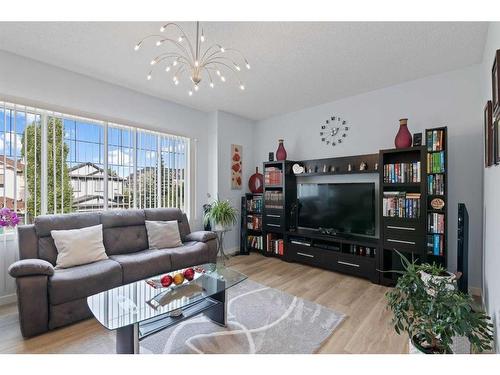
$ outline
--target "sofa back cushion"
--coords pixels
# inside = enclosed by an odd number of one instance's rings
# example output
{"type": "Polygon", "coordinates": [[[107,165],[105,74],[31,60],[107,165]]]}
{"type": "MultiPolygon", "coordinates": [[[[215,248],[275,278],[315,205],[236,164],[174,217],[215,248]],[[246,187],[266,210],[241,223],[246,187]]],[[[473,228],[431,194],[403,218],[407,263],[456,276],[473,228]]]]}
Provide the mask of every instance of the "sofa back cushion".
{"type": "Polygon", "coordinates": [[[53,230],[62,230],[77,229],[85,227],[94,226],[100,224],[100,218],[99,213],[74,213],[76,214],[54,215],[44,215],[36,217],[34,221],[34,226],[36,234],[38,237],[38,257],[49,262],[55,266],[58,253],[52,237],[50,233],[53,230]]]}
{"type": "Polygon", "coordinates": [[[148,241],[145,223],[145,217],[144,210],[130,209],[125,210],[115,210],[105,211],[101,213],[101,221],[103,225],[103,237],[107,255],[115,255],[132,253],[148,249],[148,241]]]}
{"type": "Polygon", "coordinates": [[[149,221],[170,221],[177,220],[179,227],[180,236],[182,241],[184,241],[186,236],[190,233],[190,229],[187,217],[180,209],[176,208],[153,208],[149,209],[144,209],[145,219],[149,221]]]}
{"type": "Polygon", "coordinates": [[[146,226],[148,237],[149,249],[157,249],[172,248],[182,246],[179,230],[179,226],[177,220],[167,221],[150,221],[146,220],[146,226]]]}

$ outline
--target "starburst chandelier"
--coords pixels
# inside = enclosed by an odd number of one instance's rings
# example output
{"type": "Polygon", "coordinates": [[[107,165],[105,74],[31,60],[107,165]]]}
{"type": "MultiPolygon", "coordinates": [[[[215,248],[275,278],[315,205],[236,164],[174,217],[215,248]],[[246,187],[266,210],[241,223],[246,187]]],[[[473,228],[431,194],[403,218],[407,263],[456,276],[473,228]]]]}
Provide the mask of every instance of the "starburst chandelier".
{"type": "Polygon", "coordinates": [[[137,52],[146,40],[156,40],[156,46],[164,49],[150,61],[151,67],[146,79],[150,81],[157,70],[162,70],[173,73],[173,84],[178,85],[181,78],[185,77],[189,78],[191,87],[188,92],[189,96],[198,91],[203,80],[208,81],[210,89],[215,87],[214,79],[219,79],[222,83],[226,82],[226,73],[234,77],[238,83],[240,89],[245,91],[245,86],[241,79],[239,74],[242,68],[238,62],[239,61],[249,70],[250,64],[240,50],[232,48],[226,48],[219,44],[215,43],[203,48],[206,44],[206,37],[198,22],[196,22],[196,39],[193,44],[182,28],[177,23],[169,22],[160,28],[160,34],[149,35],[140,40],[134,48],[137,52]],[[171,31],[177,34],[173,37],[167,34],[171,31]]]}

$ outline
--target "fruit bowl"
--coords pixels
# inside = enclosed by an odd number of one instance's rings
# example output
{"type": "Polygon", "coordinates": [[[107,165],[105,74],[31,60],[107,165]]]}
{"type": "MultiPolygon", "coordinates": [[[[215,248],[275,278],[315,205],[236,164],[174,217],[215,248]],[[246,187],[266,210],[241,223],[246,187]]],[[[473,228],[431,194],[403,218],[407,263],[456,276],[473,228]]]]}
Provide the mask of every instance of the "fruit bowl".
{"type": "Polygon", "coordinates": [[[147,284],[156,289],[166,289],[168,288],[173,289],[188,283],[191,281],[195,280],[202,275],[206,271],[200,267],[190,267],[188,268],[179,270],[164,274],[157,278],[149,279],[145,281],[147,284]]]}

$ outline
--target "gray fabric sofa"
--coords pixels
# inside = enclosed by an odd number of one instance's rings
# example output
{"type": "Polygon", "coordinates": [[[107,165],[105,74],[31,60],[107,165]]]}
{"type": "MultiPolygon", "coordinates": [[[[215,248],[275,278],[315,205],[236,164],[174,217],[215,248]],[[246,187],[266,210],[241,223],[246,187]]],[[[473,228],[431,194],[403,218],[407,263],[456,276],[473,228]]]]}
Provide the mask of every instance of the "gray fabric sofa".
{"type": "Polygon", "coordinates": [[[18,235],[20,260],[10,266],[9,274],[16,279],[20,327],[23,337],[30,337],[92,316],[86,301],[86,297],[108,289],[173,270],[209,262],[215,262],[217,253],[216,238],[214,233],[205,231],[191,232],[187,218],[179,209],[167,208],[137,210],[115,210],[99,212],[56,215],[46,215],[37,217],[32,225],[18,226],[18,235]],[[80,228],[99,224],[103,224],[103,241],[109,259],[65,269],[54,269],[57,253],[50,231],[80,228]],[[177,248],[153,250],[149,250],[145,220],[166,221],[177,220],[183,245],[177,248]]]}

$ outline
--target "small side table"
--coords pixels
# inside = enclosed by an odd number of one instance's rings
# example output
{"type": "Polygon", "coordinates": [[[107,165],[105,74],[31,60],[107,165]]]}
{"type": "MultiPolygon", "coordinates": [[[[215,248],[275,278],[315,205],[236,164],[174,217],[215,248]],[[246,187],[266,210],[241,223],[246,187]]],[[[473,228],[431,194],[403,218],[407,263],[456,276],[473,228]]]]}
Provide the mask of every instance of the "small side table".
{"type": "Polygon", "coordinates": [[[220,230],[214,230],[212,231],[216,233],[217,239],[217,253],[219,257],[219,254],[222,261],[222,264],[225,264],[225,260],[230,258],[225,254],[223,246],[224,239],[225,235],[231,229],[222,229],[220,230]]]}

